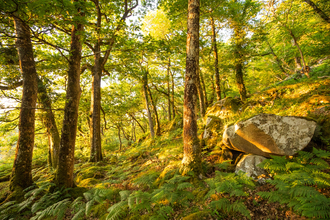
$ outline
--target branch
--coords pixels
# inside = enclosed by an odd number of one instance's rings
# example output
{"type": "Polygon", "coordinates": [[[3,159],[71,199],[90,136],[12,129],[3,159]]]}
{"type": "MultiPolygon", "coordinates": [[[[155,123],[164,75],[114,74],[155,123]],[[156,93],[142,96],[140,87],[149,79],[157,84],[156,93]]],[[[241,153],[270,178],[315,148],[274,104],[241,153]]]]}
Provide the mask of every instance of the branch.
{"type": "Polygon", "coordinates": [[[123,23],[128,16],[129,18],[129,13],[131,13],[138,5],[138,0],[134,1],[137,3],[134,5],[129,9],[127,9],[127,0],[125,0],[125,12],[120,20],[119,24],[118,25],[115,30],[113,35],[109,42],[107,50],[103,58],[103,61],[101,65],[103,67],[107,61],[107,60],[109,56],[115,41],[117,32],[121,29],[122,25],[122,21],[123,23]]]}
{"type": "Polygon", "coordinates": [[[17,82],[13,84],[8,86],[4,86],[0,85],[0,90],[10,90],[14,89],[23,85],[23,81],[18,81],[20,82],[17,82]]]}
{"type": "Polygon", "coordinates": [[[330,18],[319,8],[315,5],[315,3],[310,0],[302,0],[305,2],[310,5],[317,14],[319,14],[322,19],[328,23],[330,23],[330,18]]]}
{"type": "Polygon", "coordinates": [[[105,128],[106,130],[110,128],[107,128],[107,124],[105,116],[105,113],[101,105],[101,110],[103,114],[104,124],[105,122],[105,128]]]}

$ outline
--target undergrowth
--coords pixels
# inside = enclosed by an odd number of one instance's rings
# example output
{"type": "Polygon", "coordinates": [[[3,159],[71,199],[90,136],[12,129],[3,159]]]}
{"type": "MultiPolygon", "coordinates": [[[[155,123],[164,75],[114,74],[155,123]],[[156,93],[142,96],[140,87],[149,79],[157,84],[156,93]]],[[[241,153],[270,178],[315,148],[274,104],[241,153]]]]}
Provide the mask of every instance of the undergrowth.
{"type": "Polygon", "coordinates": [[[284,157],[274,156],[269,160],[264,160],[259,166],[267,170],[274,176],[274,180],[268,180],[268,182],[276,187],[276,191],[266,192],[259,192],[259,196],[272,202],[278,202],[282,204],[286,204],[294,210],[304,216],[311,218],[330,218],[330,198],[328,198],[319,191],[323,188],[330,188],[330,183],[329,164],[324,159],[330,159],[330,152],[319,150],[314,148],[313,153],[300,151],[298,156],[291,159],[288,159],[284,157]]]}

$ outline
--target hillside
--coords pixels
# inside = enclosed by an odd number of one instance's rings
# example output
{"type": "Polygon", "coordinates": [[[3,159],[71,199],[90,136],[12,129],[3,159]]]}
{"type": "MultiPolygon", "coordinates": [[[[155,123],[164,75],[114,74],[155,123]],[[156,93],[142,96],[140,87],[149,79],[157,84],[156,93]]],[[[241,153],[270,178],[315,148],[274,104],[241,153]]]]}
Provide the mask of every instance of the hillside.
{"type": "MultiPolygon", "coordinates": [[[[27,189],[24,198],[19,202],[4,203],[0,209],[0,219],[56,219],[92,219],[260,219],[289,219],[330,218],[330,178],[329,173],[330,151],[330,105],[330,80],[322,65],[313,69],[311,78],[293,79],[252,95],[240,110],[223,120],[226,126],[262,113],[290,116],[306,117],[317,122],[320,127],[320,134],[314,137],[305,150],[292,157],[274,157],[263,162],[263,166],[268,172],[263,181],[247,177],[244,173],[234,174],[236,154],[227,161],[224,154],[225,147],[222,141],[223,129],[217,131],[216,138],[206,140],[202,152],[204,177],[198,181],[188,173],[182,177],[180,170],[183,155],[182,118],[178,117],[162,127],[162,135],[152,140],[148,135],[129,146],[125,145],[121,151],[105,148],[105,157],[102,162],[90,163],[84,157],[75,157],[74,173],[76,188],[59,190],[52,185],[53,171],[47,165],[46,161],[34,160],[33,173],[34,186],[27,189]]],[[[0,187],[1,202],[8,191],[8,182],[1,182],[0,187]]],[[[205,125],[200,119],[198,133],[203,136],[205,125]]],[[[2,169],[0,178],[6,175],[11,170],[2,169]]]]}

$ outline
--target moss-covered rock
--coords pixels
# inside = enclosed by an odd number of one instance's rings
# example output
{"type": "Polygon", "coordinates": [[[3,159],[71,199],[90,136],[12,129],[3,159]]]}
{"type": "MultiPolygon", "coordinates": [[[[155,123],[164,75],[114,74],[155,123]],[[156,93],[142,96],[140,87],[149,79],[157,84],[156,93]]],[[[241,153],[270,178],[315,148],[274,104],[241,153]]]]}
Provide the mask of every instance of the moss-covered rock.
{"type": "Polygon", "coordinates": [[[94,178],[88,178],[86,179],[85,179],[80,182],[79,182],[78,186],[83,187],[89,187],[87,188],[95,187],[95,185],[99,184],[101,181],[94,178]]]}
{"type": "Polygon", "coordinates": [[[240,108],[242,104],[243,104],[241,100],[235,98],[229,97],[226,98],[221,100],[217,102],[211,107],[207,109],[207,113],[206,114],[208,117],[213,116],[215,116],[221,119],[223,119],[231,116],[237,112],[240,108]]]}
{"type": "Polygon", "coordinates": [[[101,179],[105,177],[105,172],[103,167],[93,166],[91,166],[81,170],[77,173],[76,180],[77,183],[80,184],[80,182],[86,179],[91,178],[97,179],[101,179]]]}

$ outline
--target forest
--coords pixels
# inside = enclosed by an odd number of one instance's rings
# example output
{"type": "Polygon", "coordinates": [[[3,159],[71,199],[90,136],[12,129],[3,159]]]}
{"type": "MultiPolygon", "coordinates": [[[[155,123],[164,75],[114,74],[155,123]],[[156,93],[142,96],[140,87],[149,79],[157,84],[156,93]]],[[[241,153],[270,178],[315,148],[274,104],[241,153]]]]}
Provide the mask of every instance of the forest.
{"type": "Polygon", "coordinates": [[[176,220],[255,219],[330,219],[330,1],[323,0],[111,0],[0,0],[0,220],[7,220],[115,220],[172,219],[176,220]]]}

